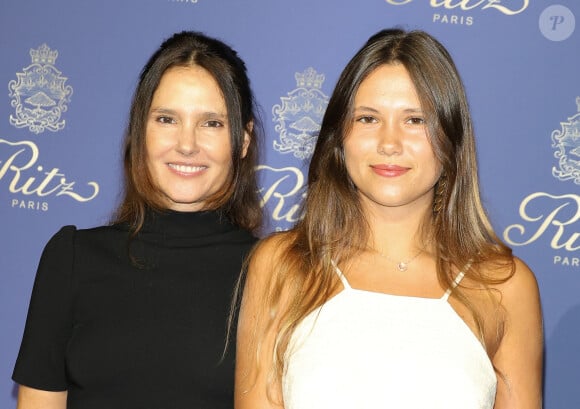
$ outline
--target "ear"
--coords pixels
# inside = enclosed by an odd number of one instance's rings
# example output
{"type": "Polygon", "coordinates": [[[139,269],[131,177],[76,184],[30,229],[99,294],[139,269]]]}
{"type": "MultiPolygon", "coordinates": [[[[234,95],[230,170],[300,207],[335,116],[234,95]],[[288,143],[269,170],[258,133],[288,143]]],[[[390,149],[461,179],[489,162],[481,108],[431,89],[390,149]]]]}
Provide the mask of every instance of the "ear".
{"type": "Polygon", "coordinates": [[[253,128],[253,122],[250,122],[247,127],[247,129],[244,133],[244,138],[242,148],[242,152],[241,157],[244,158],[246,157],[249,145],[250,145],[251,139],[250,133],[252,132],[253,128]]]}

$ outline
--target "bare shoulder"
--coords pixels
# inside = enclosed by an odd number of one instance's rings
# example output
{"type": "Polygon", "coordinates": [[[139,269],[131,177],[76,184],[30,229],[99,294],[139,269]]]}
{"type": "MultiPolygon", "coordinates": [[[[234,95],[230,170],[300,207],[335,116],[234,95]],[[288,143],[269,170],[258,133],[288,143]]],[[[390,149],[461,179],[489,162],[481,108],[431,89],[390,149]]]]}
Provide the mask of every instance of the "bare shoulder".
{"type": "MultiPolygon", "coordinates": [[[[236,358],[235,381],[235,407],[240,409],[251,408],[281,408],[274,404],[269,394],[271,382],[269,376],[273,361],[276,331],[276,315],[274,311],[280,311],[287,297],[284,291],[285,287],[279,292],[274,291],[282,286],[283,280],[276,272],[278,264],[282,261],[292,242],[292,233],[284,232],[271,235],[261,240],[254,249],[250,256],[246,282],[244,288],[238,324],[236,358]]],[[[272,385],[274,396],[281,396],[280,384],[272,385]]]]}
{"type": "Polygon", "coordinates": [[[504,282],[494,287],[499,291],[500,303],[504,311],[505,327],[506,332],[513,331],[522,323],[526,323],[527,326],[532,325],[540,331],[542,326],[541,307],[539,288],[535,275],[524,261],[516,257],[513,257],[514,265],[513,274],[504,282]]]}
{"type": "Polygon", "coordinates": [[[249,273],[258,274],[265,269],[268,269],[280,261],[281,257],[288,250],[294,234],[286,230],[285,232],[274,233],[260,240],[255,247],[250,256],[249,273]]]}
{"type": "Polygon", "coordinates": [[[502,294],[502,302],[508,310],[511,305],[516,306],[528,303],[534,304],[539,303],[539,290],[536,278],[532,271],[524,261],[514,256],[514,271],[512,276],[504,283],[498,286],[502,294]]]}
{"type": "Polygon", "coordinates": [[[272,255],[279,255],[285,250],[289,247],[289,245],[293,238],[294,234],[292,231],[285,231],[273,233],[261,239],[257,244],[254,250],[252,257],[260,258],[264,257],[268,258],[272,255]]]}
{"type": "Polygon", "coordinates": [[[256,290],[262,294],[271,283],[272,273],[276,267],[288,250],[294,234],[290,232],[278,232],[270,235],[260,240],[254,248],[249,257],[249,261],[247,273],[246,287],[246,291],[256,290]]]}
{"type": "Polygon", "coordinates": [[[505,282],[497,287],[501,292],[501,304],[504,310],[505,316],[503,336],[493,359],[493,363],[502,375],[498,385],[495,408],[540,408],[542,399],[543,334],[542,315],[540,297],[536,276],[522,260],[514,258],[515,268],[512,276],[505,282]]]}

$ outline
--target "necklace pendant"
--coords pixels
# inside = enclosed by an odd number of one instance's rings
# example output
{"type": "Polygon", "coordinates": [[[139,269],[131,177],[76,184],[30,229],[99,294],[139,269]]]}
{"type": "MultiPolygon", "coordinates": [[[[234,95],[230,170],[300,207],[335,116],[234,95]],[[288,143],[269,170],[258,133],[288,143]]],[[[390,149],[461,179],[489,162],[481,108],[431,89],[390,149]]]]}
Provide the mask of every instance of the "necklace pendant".
{"type": "Polygon", "coordinates": [[[407,271],[408,267],[408,263],[403,262],[399,262],[397,266],[397,267],[399,271],[403,272],[407,271]]]}

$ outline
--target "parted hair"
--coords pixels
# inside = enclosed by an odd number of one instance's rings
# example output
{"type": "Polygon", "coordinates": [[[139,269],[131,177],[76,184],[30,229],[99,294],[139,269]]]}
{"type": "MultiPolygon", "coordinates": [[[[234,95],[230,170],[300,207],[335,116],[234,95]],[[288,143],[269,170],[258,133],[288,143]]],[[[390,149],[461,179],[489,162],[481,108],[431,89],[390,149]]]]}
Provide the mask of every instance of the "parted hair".
{"type": "Polygon", "coordinates": [[[129,223],[134,234],[141,229],[147,209],[163,211],[165,207],[161,192],[153,182],[147,165],[146,142],[145,138],[147,119],[153,97],[165,72],[172,67],[202,67],[216,80],[225,102],[230,131],[232,168],[226,185],[207,201],[205,210],[219,210],[223,216],[235,224],[250,231],[256,231],[261,224],[262,214],[259,204],[255,171],[261,135],[261,127],[257,115],[257,109],[244,62],[230,46],[221,41],[193,31],[182,31],[165,40],[148,61],[142,70],[132,100],[128,124],[125,134],[123,153],[124,173],[124,195],[113,219],[113,223],[129,223]],[[246,155],[242,158],[244,137],[245,133],[249,134],[250,140],[246,155]]]}
{"type": "MultiPolygon", "coordinates": [[[[260,315],[269,322],[257,326],[263,334],[257,333],[255,340],[256,353],[260,348],[260,338],[273,329],[276,334],[271,380],[280,379],[284,366],[284,356],[294,329],[306,315],[324,303],[339,284],[332,263],[340,264],[364,249],[368,241],[370,229],[361,207],[358,192],[346,169],[343,144],[352,124],[354,100],[360,85],[371,72],[385,64],[403,64],[416,87],[422,109],[425,114],[430,142],[436,157],[442,165],[442,175],[436,186],[433,213],[428,226],[422,226],[421,232],[436,244],[435,250],[438,279],[443,288],[449,288],[458,270],[470,265],[465,272],[470,281],[490,291],[490,286],[506,281],[513,273],[514,265],[511,251],[495,234],[481,202],[472,121],[462,80],[450,55],[441,43],[425,32],[388,29],[374,34],[349,62],[341,74],[328,104],[309,169],[308,193],[303,206],[303,217],[292,230],[275,240],[279,248],[262,305],[265,313],[260,315]]],[[[485,331],[483,318],[461,288],[457,287],[453,293],[471,311],[482,341],[485,331]]]]}

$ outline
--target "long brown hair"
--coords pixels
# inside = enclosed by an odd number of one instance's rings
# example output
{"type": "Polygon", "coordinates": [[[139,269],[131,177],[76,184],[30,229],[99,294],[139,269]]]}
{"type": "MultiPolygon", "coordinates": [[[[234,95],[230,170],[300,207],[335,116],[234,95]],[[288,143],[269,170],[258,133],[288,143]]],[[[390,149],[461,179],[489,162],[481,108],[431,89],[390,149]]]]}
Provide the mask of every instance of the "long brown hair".
{"type": "MultiPolygon", "coordinates": [[[[304,204],[304,217],[280,242],[281,249],[262,303],[268,322],[259,326],[267,332],[273,329],[277,333],[271,379],[280,379],[284,366],[284,355],[294,329],[303,318],[326,301],[337,285],[333,262],[339,264],[356,254],[366,245],[370,230],[361,207],[357,190],[346,171],[343,143],[352,123],[354,99],[360,84],[372,71],[385,64],[401,64],[407,69],[418,93],[422,108],[426,115],[429,138],[435,154],[442,165],[442,176],[436,186],[432,223],[428,228],[436,245],[437,271],[439,281],[444,288],[450,288],[456,271],[471,262],[465,275],[484,288],[506,281],[513,273],[514,266],[511,251],[495,234],[481,203],[478,179],[473,127],[463,84],[451,57],[442,44],[424,31],[382,30],[372,36],[350,61],[342,72],[328,104],[309,169],[307,197],[304,204]]],[[[471,310],[482,342],[485,330],[483,318],[461,288],[456,288],[453,294],[471,310]]],[[[265,334],[256,334],[256,350],[260,349],[260,339],[265,334]]]]}
{"type": "Polygon", "coordinates": [[[244,62],[232,48],[221,41],[193,31],[184,31],[175,34],[163,42],[157,51],[152,55],[142,71],[133,98],[124,143],[124,196],[114,218],[113,223],[128,223],[134,235],[141,229],[147,209],[162,211],[165,207],[161,193],[154,184],[148,169],[145,142],[146,123],[153,96],[165,72],[172,67],[183,67],[198,66],[204,69],[214,77],[223,95],[227,109],[232,150],[232,169],[227,185],[208,201],[207,210],[217,209],[234,224],[251,231],[256,231],[262,223],[262,213],[259,204],[255,171],[261,135],[261,126],[256,114],[257,109],[244,62]],[[245,133],[250,134],[250,141],[245,158],[242,154],[245,133]]]}

